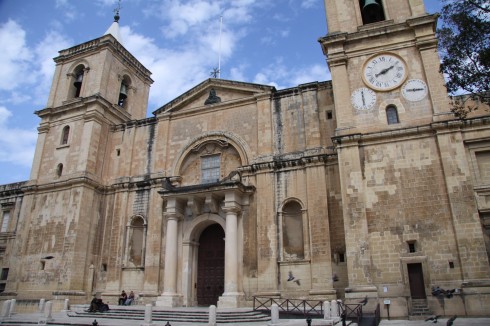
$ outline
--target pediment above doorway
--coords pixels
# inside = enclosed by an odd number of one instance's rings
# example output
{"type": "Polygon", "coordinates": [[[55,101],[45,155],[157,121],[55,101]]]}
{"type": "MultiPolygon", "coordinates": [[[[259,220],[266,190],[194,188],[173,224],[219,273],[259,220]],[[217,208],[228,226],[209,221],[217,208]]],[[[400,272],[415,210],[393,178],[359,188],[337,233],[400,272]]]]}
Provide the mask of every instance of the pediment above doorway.
{"type": "Polygon", "coordinates": [[[166,202],[166,213],[178,215],[182,217],[196,217],[205,213],[219,214],[230,209],[241,210],[241,207],[249,205],[249,198],[255,191],[255,187],[250,185],[243,184],[239,172],[235,171],[218,182],[185,186],[178,186],[179,177],[172,177],[164,178],[162,185],[162,189],[158,192],[166,202]]]}

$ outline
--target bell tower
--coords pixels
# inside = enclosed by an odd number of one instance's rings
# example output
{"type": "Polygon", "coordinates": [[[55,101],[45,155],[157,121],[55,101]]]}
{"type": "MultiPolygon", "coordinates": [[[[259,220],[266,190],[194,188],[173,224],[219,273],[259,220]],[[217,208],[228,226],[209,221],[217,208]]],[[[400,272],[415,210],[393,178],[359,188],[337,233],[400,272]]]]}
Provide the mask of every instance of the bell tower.
{"type": "Polygon", "coordinates": [[[23,255],[16,274],[28,284],[34,284],[39,269],[48,276],[42,286],[42,294],[31,294],[32,289],[39,289],[20,284],[16,290],[24,296],[51,295],[58,293],[80,293],[90,297],[93,289],[93,263],[98,252],[96,239],[100,236],[100,221],[104,219],[104,203],[107,197],[105,191],[110,181],[106,175],[107,163],[115,155],[108,152],[113,140],[113,127],[146,118],[149,89],[152,83],[151,74],[123,45],[119,33],[119,13],[117,9],[112,25],[103,36],[61,51],[55,59],[56,66],[47,106],[35,113],[42,119],[38,128],[38,138],[29,185],[29,193],[25,195],[25,202],[33,210],[23,211],[21,219],[29,222],[22,233],[23,255]],[[54,257],[48,262],[45,257],[54,257]]]}
{"type": "MultiPolygon", "coordinates": [[[[382,297],[401,297],[412,291],[415,281],[409,279],[407,269],[418,268],[417,281],[422,284],[438,271],[431,270],[424,259],[431,255],[430,250],[445,250],[433,242],[434,234],[424,235],[425,226],[433,219],[447,232],[452,234],[453,243],[471,243],[471,239],[458,226],[453,233],[450,225],[458,225],[460,220],[471,221],[478,233],[478,216],[469,192],[467,201],[458,201],[469,186],[452,182],[451,176],[459,175],[465,182],[470,174],[467,170],[453,168],[459,165],[456,155],[466,156],[461,135],[447,122],[453,119],[443,77],[439,72],[436,32],[437,15],[426,14],[423,0],[325,0],[328,34],[319,39],[331,73],[337,125],[333,139],[337,149],[341,187],[348,280],[349,285],[345,290],[347,300],[357,300],[367,297],[380,302],[382,297]],[[422,244],[409,259],[404,255],[413,243],[422,244]],[[448,202],[433,200],[435,195],[448,198],[448,202]],[[385,248],[397,248],[389,252],[385,248]]],[[[483,277],[465,266],[471,265],[468,257],[473,255],[473,262],[479,254],[475,251],[467,257],[461,257],[463,273],[470,278],[483,277]]],[[[391,304],[403,310],[407,305],[406,299],[398,299],[391,304]]],[[[420,294],[431,285],[427,281],[420,294]]]]}
{"type": "Polygon", "coordinates": [[[437,15],[427,15],[423,0],[325,0],[328,30],[328,34],[319,40],[331,71],[336,107],[337,128],[336,136],[411,127],[420,124],[452,118],[449,108],[447,95],[442,75],[438,73],[439,60],[435,34],[437,15]]]}
{"type": "Polygon", "coordinates": [[[124,48],[119,31],[119,11],[117,10],[112,24],[102,37],[59,51],[59,56],[54,59],[56,67],[46,109],[35,112],[41,119],[39,139],[30,179],[48,180],[54,176],[59,177],[68,173],[87,173],[102,178],[102,162],[104,147],[110,127],[133,120],[145,119],[150,86],[153,81],[150,77],[151,73],[129,52],[124,48]],[[64,171],[52,172],[53,166],[59,166],[60,163],[64,171]]]}

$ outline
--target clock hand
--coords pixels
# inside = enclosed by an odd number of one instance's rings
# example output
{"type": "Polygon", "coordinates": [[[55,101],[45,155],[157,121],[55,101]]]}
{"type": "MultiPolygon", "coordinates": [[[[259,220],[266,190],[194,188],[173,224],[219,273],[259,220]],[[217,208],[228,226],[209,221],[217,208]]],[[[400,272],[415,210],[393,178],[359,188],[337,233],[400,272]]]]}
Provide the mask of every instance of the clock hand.
{"type": "Polygon", "coordinates": [[[407,92],[411,92],[422,91],[425,89],[421,88],[414,88],[412,89],[407,89],[407,92]]]}
{"type": "Polygon", "coordinates": [[[365,108],[365,102],[364,91],[363,90],[361,92],[363,105],[365,108]]]}
{"type": "Polygon", "coordinates": [[[375,74],[375,77],[378,77],[380,75],[386,74],[388,71],[394,68],[394,65],[391,66],[382,70],[377,74],[375,74]]]}

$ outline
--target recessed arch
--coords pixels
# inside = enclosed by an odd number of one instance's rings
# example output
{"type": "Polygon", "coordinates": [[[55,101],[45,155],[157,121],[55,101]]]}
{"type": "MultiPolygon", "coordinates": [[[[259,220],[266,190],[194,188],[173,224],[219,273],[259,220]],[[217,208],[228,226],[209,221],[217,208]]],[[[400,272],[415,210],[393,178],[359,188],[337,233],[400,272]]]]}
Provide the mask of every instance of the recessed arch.
{"type": "Polygon", "coordinates": [[[144,266],[146,247],[147,223],[145,216],[139,215],[134,215],[128,219],[128,222],[126,226],[126,245],[124,261],[125,261],[125,267],[136,267],[143,268],[144,266]]]}
{"type": "Polygon", "coordinates": [[[279,227],[281,235],[280,239],[281,247],[281,259],[285,261],[294,261],[308,259],[310,255],[309,250],[309,242],[308,221],[307,214],[304,203],[298,198],[291,197],[283,201],[278,211],[280,223],[279,227]]]}
{"type": "Polygon", "coordinates": [[[193,219],[192,221],[184,231],[183,242],[197,242],[203,230],[209,226],[213,224],[219,224],[225,231],[225,219],[217,214],[209,213],[205,213],[193,219]]]}
{"type": "Polygon", "coordinates": [[[230,133],[216,132],[212,132],[196,137],[187,143],[179,153],[173,167],[172,175],[179,177],[181,186],[211,183],[215,183],[224,178],[234,171],[247,164],[248,160],[247,147],[241,139],[230,133]]]}
{"type": "Polygon", "coordinates": [[[207,142],[218,141],[223,141],[228,143],[236,149],[239,154],[242,165],[248,165],[249,159],[247,158],[251,155],[251,151],[248,145],[242,138],[235,134],[230,132],[222,131],[211,131],[213,132],[208,132],[195,137],[187,142],[183,147],[183,149],[177,154],[177,158],[172,168],[172,175],[179,175],[180,167],[187,156],[193,149],[197,148],[207,142]]]}

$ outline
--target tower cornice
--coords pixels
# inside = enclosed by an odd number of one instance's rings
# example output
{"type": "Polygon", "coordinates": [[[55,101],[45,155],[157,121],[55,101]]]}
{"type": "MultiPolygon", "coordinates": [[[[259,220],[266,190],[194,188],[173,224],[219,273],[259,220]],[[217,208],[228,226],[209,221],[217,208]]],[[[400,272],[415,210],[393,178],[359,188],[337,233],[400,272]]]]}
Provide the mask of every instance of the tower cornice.
{"type": "Polygon", "coordinates": [[[134,69],[135,72],[142,77],[146,83],[150,84],[154,83],[150,76],[151,76],[151,72],[145,67],[128,51],[124,47],[121,43],[119,43],[113,35],[108,34],[98,38],[72,47],[64,50],[59,51],[59,56],[53,59],[56,64],[63,64],[67,62],[72,61],[80,57],[85,57],[91,53],[99,52],[103,49],[108,49],[114,53],[122,57],[124,62],[134,69]]]}

